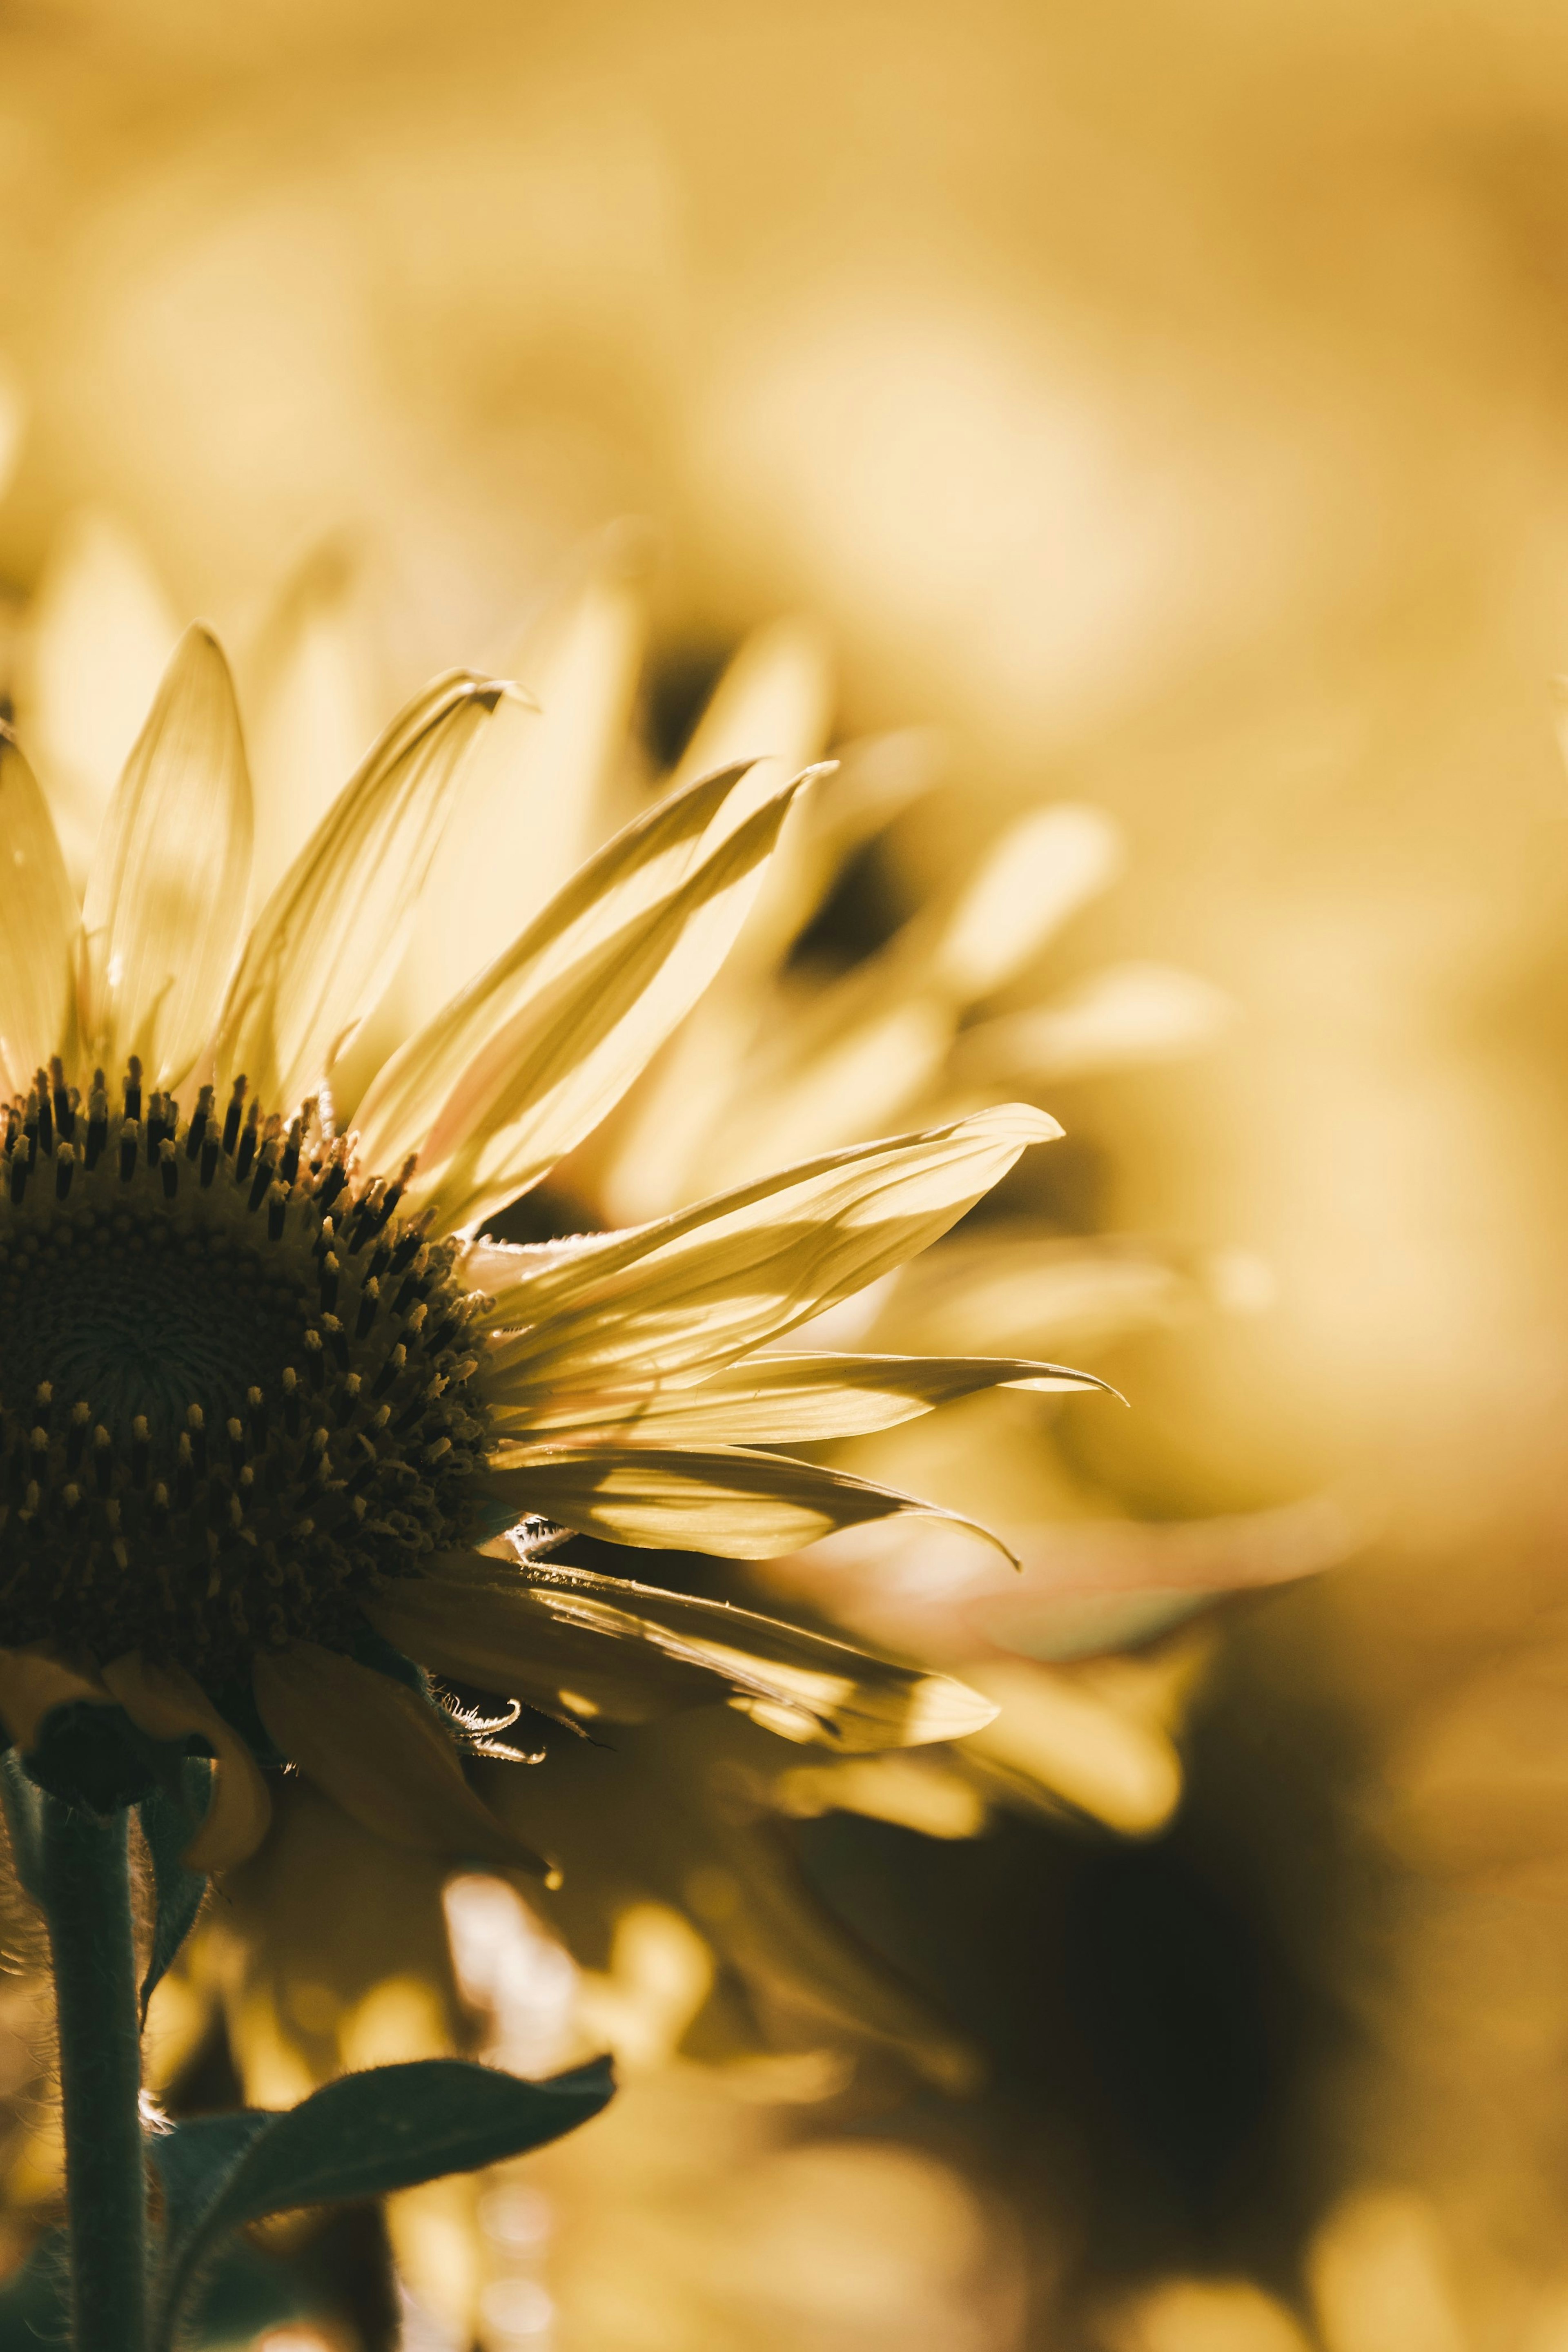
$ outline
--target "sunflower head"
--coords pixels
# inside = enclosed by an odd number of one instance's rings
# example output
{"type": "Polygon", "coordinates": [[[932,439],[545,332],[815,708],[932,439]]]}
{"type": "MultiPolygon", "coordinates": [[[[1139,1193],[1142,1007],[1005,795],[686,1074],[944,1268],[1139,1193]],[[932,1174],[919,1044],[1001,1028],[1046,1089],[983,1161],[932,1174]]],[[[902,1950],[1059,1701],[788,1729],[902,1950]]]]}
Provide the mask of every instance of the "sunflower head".
{"type": "Polygon", "coordinates": [[[257,1644],[278,1649],[297,1635],[350,1649],[363,1601],[388,1580],[481,1535],[474,1477],[492,1443],[491,1417],[476,1383],[479,1299],[463,1295],[457,1244],[398,1213],[413,1163],[388,1181],[361,1174],[308,1100],[286,1126],[235,1080],[223,1110],[204,1085],[187,1116],[172,1093],[147,1092],[135,1057],[111,1099],[99,1068],[86,1089],[70,1084],[58,1056],[7,1115],[0,1205],[0,1427],[7,1482],[0,1537],[0,1637],[12,1645],[48,1641],[112,1657],[131,1650],[189,1668],[209,1685],[233,1680],[257,1644]]]}
{"type": "Polygon", "coordinates": [[[528,1251],[484,1243],[484,1223],[585,1139],[686,1015],[735,940],[804,776],[743,761],[670,793],[610,842],[496,956],[400,1041],[339,1129],[330,1092],[345,1051],[396,969],[470,751],[506,704],[503,688],[458,671],[437,680],[395,718],[247,922],[252,793],[228,668],[210,635],[185,637],[109,807],[81,904],[68,877],[47,803],[10,737],[0,737],[0,869],[13,879],[0,940],[0,1717],[36,1770],[66,1710],[118,1708],[141,1739],[214,1757],[214,1798],[187,1859],[206,1868],[253,1848],[270,1811],[258,1760],[289,1759],[363,1823],[413,1846],[513,1863],[535,1859],[470,1788],[432,1674],[581,1726],[722,1696],[775,1731],[854,1747],[953,1737],[992,1711],[956,1685],[716,1604],[543,1560],[549,1531],[749,1558],[791,1550],[837,1528],[931,1507],[774,1449],[879,1427],[997,1381],[1060,1388],[1099,1384],[1050,1364],[779,1351],[780,1339],[933,1241],[1055,1123],[1019,1105],[827,1154],[642,1226],[528,1251]]]}

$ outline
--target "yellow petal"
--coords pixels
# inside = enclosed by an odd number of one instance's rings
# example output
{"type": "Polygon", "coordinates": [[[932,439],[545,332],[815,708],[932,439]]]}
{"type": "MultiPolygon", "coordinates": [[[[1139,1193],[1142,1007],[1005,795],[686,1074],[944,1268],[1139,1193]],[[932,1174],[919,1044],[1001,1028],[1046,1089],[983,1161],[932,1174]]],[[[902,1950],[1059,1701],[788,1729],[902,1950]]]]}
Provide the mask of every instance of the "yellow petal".
{"type": "Polygon", "coordinates": [[[1116,1241],[1041,1240],[1035,1227],[1001,1222],[971,1242],[962,1237],[906,1267],[883,1302],[873,1328],[879,1344],[922,1352],[1025,1351],[1034,1348],[1098,1344],[1134,1330],[1175,1325],[1205,1304],[1204,1289],[1193,1274],[1145,1246],[1116,1241]]]}
{"type": "Polygon", "coordinates": [[[337,795],[378,728],[369,630],[359,596],[360,570],[342,548],[331,544],[314,549],[287,583],[267,617],[243,669],[252,769],[256,790],[253,903],[264,902],[337,795]]]}
{"type": "Polygon", "coordinates": [[[413,912],[452,805],[463,761],[505,689],[456,670],[441,677],[411,701],[382,735],[284,875],[257,918],[229,992],[217,1046],[217,1064],[224,1074],[245,1071],[259,1098],[286,1111],[320,1082],[385,985],[405,944],[413,912]]]}
{"type": "Polygon", "coordinates": [[[49,795],[68,867],[78,893],[101,830],[102,816],[180,635],[179,624],[142,546],[115,517],[102,510],[78,509],[68,519],[50,550],[31,609],[22,702],[22,732],[34,748],[49,795]]]}
{"type": "Polygon", "coordinates": [[[906,1514],[966,1527],[1012,1559],[1001,1539],[963,1516],[843,1473],[786,1457],[736,1449],[598,1444],[566,1447],[501,1446],[485,1475],[488,1491],[520,1518],[536,1515],[579,1532],[638,1548],[690,1549],[742,1559],[768,1559],[802,1548],[840,1528],[906,1514]]]}
{"type": "Polygon", "coordinates": [[[904,1668],[753,1612],[580,1570],[528,1562],[514,1567],[471,1556],[447,1558],[430,1577],[398,1580],[378,1598],[369,1612],[389,1639],[438,1671],[554,1709],[587,1700],[586,1711],[626,1721],[728,1694],[747,1712],[790,1738],[821,1737],[846,1751],[915,1745],[964,1737],[991,1721],[993,1705],[946,1676],[904,1668]]]}
{"type": "Polygon", "coordinates": [[[1125,1835],[1148,1835],[1166,1825],[1181,1798],[1182,1769],[1178,1751],[1163,1727],[1112,1703],[1089,1685],[1046,1667],[1005,1662],[969,1668],[980,1688],[998,1710],[994,1719],[977,1728],[973,1748],[981,1760],[1058,1796],[1125,1835]]]}
{"type": "Polygon", "coordinates": [[[944,1403],[998,1385],[1042,1391],[1107,1388],[1095,1376],[1051,1364],[1012,1359],[802,1353],[768,1357],[749,1356],[692,1386],[665,1390],[652,1381],[642,1388],[562,1402],[545,1395],[520,1408],[502,1409],[497,1418],[506,1436],[536,1438],[574,1429],[614,1431],[643,1443],[740,1445],[813,1444],[894,1426],[944,1403]]]}
{"type": "Polygon", "coordinates": [[[53,1708],[79,1702],[104,1705],[114,1703],[101,1682],[94,1675],[72,1666],[39,1647],[0,1649],[0,1717],[19,1752],[26,1754],[36,1747],[42,1720],[53,1708]]]}
{"type": "Polygon", "coordinates": [[[37,1069],[67,1046],[79,916],[49,810],[29,766],[7,729],[0,726],[0,873],[5,883],[5,915],[0,929],[0,1078],[8,1093],[26,1093],[37,1069]]]}
{"type": "Polygon", "coordinates": [[[872,1143],[803,1164],[632,1233],[591,1237],[571,1253],[527,1272],[497,1294],[494,1324],[526,1326],[493,1349],[486,1383],[500,1406],[514,1410],[543,1398],[591,1396],[649,1375],[692,1381],[771,1340],[925,1248],[999,1180],[1027,1146],[1061,1133],[1054,1120],[1016,1104],[980,1113],[946,1128],[872,1143]]]}
{"type": "Polygon", "coordinates": [[[250,863],[252,826],[251,788],[233,686],[224,655],[209,631],[193,625],[181,640],[110,801],[90,873],[85,908],[87,951],[82,1021],[88,1056],[116,1071],[130,1054],[141,1055],[152,1086],[172,1087],[189,1072],[213,1032],[218,1003],[239,949],[250,863]]]}
{"type": "Polygon", "coordinates": [[[964,1034],[955,1071],[961,1082],[977,1084],[1026,1073],[1037,1080],[1064,1078],[1122,1066],[1167,1060],[1201,1049],[1219,1034],[1232,1015],[1232,1004],[1220,990],[1194,974],[1154,963],[1125,963],[1096,972],[1065,997],[1030,1012],[984,1023],[964,1034]]]}
{"type": "MultiPolygon", "coordinates": [[[[739,1181],[791,1159],[862,1136],[880,1120],[863,1113],[850,1127],[823,1129],[797,1122],[784,1144],[739,1166],[716,1155],[732,1145],[760,1108],[750,1082],[758,1050],[768,1045],[789,1003],[774,982],[775,970],[856,845],[937,780],[934,740],[921,730],[848,748],[832,772],[796,804],[781,835],[755,906],[720,973],[622,1108],[592,1139],[595,1194],[609,1208],[608,1223],[629,1223],[657,1216],[720,1181],[739,1181]],[[742,1094],[747,1097],[744,1118],[736,1115],[742,1094]]],[[[910,1096],[906,1087],[886,1093],[891,1125],[910,1096]]],[[[951,1028],[950,1015],[941,1023],[944,1040],[951,1028]]]]}
{"type": "Polygon", "coordinates": [[[395,1844],[544,1872],[546,1865],[489,1811],[465,1780],[456,1748],[437,1710],[405,1685],[313,1643],[298,1641],[282,1652],[259,1654],[252,1673],[256,1705],[269,1735],[305,1775],[361,1825],[395,1844]]]}
{"type": "Polygon", "coordinates": [[[213,1748],[215,1762],[207,1813],[183,1857],[187,1867],[205,1874],[237,1864],[254,1853],[265,1835],[271,1819],[271,1801],[263,1777],[246,1740],[223,1717],[193,1677],[177,1664],[155,1664],[133,1651],[103,1668],[103,1681],[132,1722],[152,1738],[172,1741],[197,1734],[213,1748]]]}
{"type": "Polygon", "coordinates": [[[888,1132],[915,1104],[929,1102],[931,1084],[943,1066],[954,1032],[955,1015],[944,1001],[906,990],[870,1007],[852,1005],[830,990],[810,1020],[775,1026],[777,1051],[757,1051],[736,1089],[730,1111],[708,1155],[708,1181],[734,1186],[808,1153],[842,1147],[868,1132],[888,1132]]]}
{"type": "Polygon", "coordinates": [[[416,919],[414,945],[423,1007],[444,1003],[511,944],[521,925],[564,886],[611,826],[604,820],[604,792],[614,769],[624,758],[626,730],[641,665],[646,629],[645,599],[618,541],[565,605],[549,614],[506,667],[538,708],[511,702],[499,708],[465,775],[461,801],[434,865],[416,919]]]}
{"type": "Polygon", "coordinates": [[[808,619],[794,617],[773,622],[749,635],[725,671],[685,750],[671,782],[676,790],[728,764],[773,758],[796,770],[821,755],[831,714],[832,683],[828,646],[821,630],[808,619]]]}
{"type": "Polygon", "coordinates": [[[448,1226],[472,1223],[535,1182],[607,1113],[705,987],[735,938],[800,776],[762,795],[748,772],[736,770],[693,787],[629,825],[554,900],[509,949],[401,1051],[370,1089],[357,1117],[367,1159],[388,1167],[416,1149],[422,1153],[417,1190],[448,1226]]]}
{"type": "Polygon", "coordinates": [[[1123,856],[1117,829],[1103,813],[1089,806],[1061,804],[1032,813],[1007,830],[968,883],[936,948],[931,977],[963,1004],[997,992],[1036,954],[1073,911],[1115,877],[1123,856]]]}

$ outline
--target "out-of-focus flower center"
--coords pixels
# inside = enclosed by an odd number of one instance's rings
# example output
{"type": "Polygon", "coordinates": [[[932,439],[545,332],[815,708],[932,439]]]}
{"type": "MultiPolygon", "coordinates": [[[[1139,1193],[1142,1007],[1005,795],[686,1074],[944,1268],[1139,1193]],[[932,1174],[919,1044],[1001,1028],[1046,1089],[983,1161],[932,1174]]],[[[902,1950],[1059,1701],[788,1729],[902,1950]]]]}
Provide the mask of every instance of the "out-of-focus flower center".
{"type": "Polygon", "coordinates": [[[303,1633],[326,1642],[352,1638],[357,1600],[432,1552],[472,1538],[472,1477],[490,1443],[486,1412],[474,1388],[473,1311],[454,1283],[456,1251],[397,1213],[403,1181],[362,1180],[308,1107],[288,1129],[246,1100],[243,1078],[221,1114],[205,1088],[188,1120],[170,1096],[144,1093],[133,1061],[112,1114],[100,1071],[84,1101],[57,1062],[8,1113],[0,1187],[0,1644],[47,1640],[110,1658],[133,1646],[221,1678],[256,1650],[303,1633]]]}

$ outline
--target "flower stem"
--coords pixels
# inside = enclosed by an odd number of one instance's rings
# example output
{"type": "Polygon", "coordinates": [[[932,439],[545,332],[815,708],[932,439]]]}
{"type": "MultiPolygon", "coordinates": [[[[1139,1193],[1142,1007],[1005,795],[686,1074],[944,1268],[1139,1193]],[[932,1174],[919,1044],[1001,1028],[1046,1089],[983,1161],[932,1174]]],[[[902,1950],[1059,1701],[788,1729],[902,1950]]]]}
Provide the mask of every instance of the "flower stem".
{"type": "Polygon", "coordinates": [[[140,2108],[141,2072],[136,1971],[125,1811],[102,1821],[45,1793],[40,1802],[40,1892],[47,1927],[56,1984],[65,2137],[72,2311],[71,2352],[144,2352],[146,2329],[147,2190],[140,2108]]]}

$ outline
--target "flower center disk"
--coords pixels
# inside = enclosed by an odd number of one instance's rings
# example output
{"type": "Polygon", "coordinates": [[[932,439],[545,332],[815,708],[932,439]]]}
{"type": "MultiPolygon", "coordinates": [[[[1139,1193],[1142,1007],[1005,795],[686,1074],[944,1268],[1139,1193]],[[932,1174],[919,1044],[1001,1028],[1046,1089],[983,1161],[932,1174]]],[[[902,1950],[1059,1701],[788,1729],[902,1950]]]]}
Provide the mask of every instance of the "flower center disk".
{"type": "Polygon", "coordinates": [[[341,1647],[355,1638],[359,1599],[474,1535],[473,1477],[490,1444],[487,1417],[474,1387],[473,1307],[453,1280],[457,1251],[397,1213],[403,1182],[362,1178],[308,1105],[288,1129],[246,1103],[242,1078],[220,1120],[206,1087],[188,1121],[172,1097],[143,1093],[133,1061],[112,1118],[101,1072],[84,1103],[58,1064],[6,1113],[0,1194],[0,1643],[47,1640],[109,1660],[134,1647],[222,1679],[256,1650],[304,1634],[341,1647]]]}

